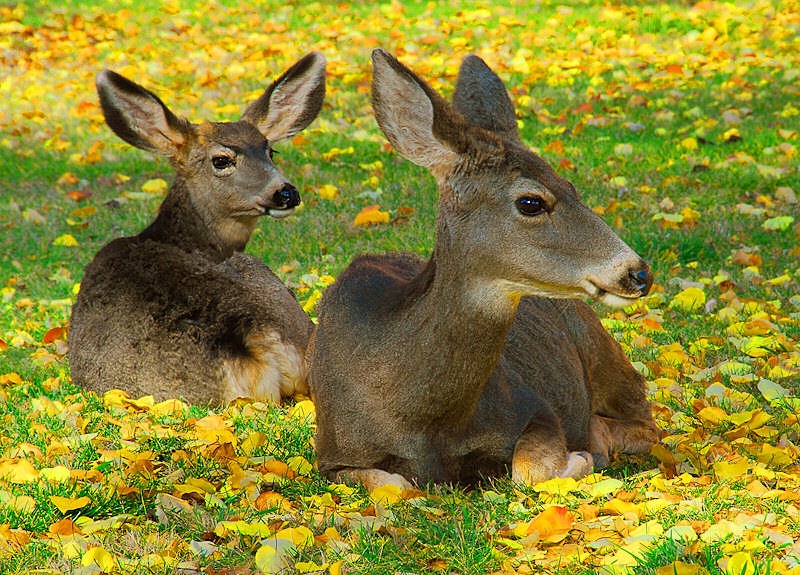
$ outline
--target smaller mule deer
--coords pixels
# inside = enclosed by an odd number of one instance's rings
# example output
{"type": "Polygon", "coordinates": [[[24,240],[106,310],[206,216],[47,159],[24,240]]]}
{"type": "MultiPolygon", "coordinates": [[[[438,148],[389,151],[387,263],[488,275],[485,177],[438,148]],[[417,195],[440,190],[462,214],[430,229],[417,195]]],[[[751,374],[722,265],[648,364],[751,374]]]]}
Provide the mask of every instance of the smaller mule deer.
{"type": "Polygon", "coordinates": [[[605,331],[590,306],[570,298],[591,297],[612,305],[624,305],[647,293],[653,280],[648,266],[580,200],[573,186],[520,142],[513,105],[498,77],[477,57],[467,57],[461,66],[452,108],[427,84],[385,51],[373,51],[373,107],[378,124],[395,149],[414,163],[428,167],[437,180],[440,196],[435,245],[429,261],[412,254],[365,255],[355,259],[323,295],[317,328],[309,347],[311,394],[317,405],[317,447],[319,470],[332,480],[357,480],[372,488],[383,483],[454,481],[469,483],[510,470],[515,480],[533,483],[556,476],[580,476],[590,472],[594,460],[604,464],[612,450],[647,451],[656,437],[642,376],[634,369],[615,340],[605,331]]]}
{"type": "Polygon", "coordinates": [[[313,52],[297,62],[267,88],[236,122],[193,124],[173,114],[157,96],[114,72],[104,70],[97,75],[97,89],[107,124],[121,138],[131,145],[168,157],[177,175],[152,224],[136,236],[116,239],[101,249],[87,268],[71,316],[68,357],[74,382],[99,393],[117,387],[135,396],[149,394],[161,400],[178,396],[192,403],[217,403],[243,396],[278,402],[282,396],[308,392],[305,351],[313,325],[289,290],[260,259],[242,253],[261,215],[279,218],[290,214],[301,201],[296,188],[278,171],[271,160],[273,143],[296,135],[315,119],[321,108],[325,91],[325,58],[313,52]]]}

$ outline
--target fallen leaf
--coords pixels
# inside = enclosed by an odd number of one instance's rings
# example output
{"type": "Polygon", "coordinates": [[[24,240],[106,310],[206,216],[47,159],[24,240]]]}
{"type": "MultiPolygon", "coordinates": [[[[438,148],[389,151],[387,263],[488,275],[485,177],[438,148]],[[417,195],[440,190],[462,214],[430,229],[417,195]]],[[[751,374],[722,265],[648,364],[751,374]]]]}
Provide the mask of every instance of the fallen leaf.
{"type": "Polygon", "coordinates": [[[82,508],[91,503],[91,499],[85,495],[77,498],[73,498],[58,496],[50,496],[50,500],[59,510],[63,514],[82,508]]]}
{"type": "Polygon", "coordinates": [[[368,226],[374,224],[389,223],[389,213],[381,211],[378,204],[364,207],[354,220],[354,226],[368,226]]]}

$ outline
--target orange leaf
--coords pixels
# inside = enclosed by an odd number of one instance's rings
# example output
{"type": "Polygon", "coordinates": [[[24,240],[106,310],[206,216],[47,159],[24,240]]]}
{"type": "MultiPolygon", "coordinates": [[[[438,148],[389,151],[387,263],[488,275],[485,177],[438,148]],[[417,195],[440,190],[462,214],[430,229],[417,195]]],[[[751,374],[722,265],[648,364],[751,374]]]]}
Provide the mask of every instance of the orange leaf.
{"type": "Polygon", "coordinates": [[[559,168],[563,170],[573,170],[575,169],[575,165],[567,158],[561,158],[559,161],[559,168]]]}
{"type": "Polygon", "coordinates": [[[675,75],[683,75],[684,72],[682,66],[679,64],[673,64],[666,65],[666,69],[667,73],[675,75]]]}
{"type": "Polygon", "coordinates": [[[376,203],[376,205],[367,206],[357,215],[354,221],[354,226],[366,226],[373,224],[388,223],[389,219],[389,213],[380,211],[380,207],[376,203]]]}
{"type": "Polygon", "coordinates": [[[268,460],[261,465],[262,473],[272,473],[280,477],[292,478],[296,476],[295,472],[291,470],[287,464],[278,460],[268,460]]]}
{"type": "Polygon", "coordinates": [[[75,201],[79,201],[86,198],[91,197],[92,193],[80,190],[75,191],[71,191],[66,194],[69,198],[75,201]]]}
{"type": "Polygon", "coordinates": [[[43,344],[48,344],[52,343],[57,340],[63,340],[66,332],[65,328],[61,327],[56,327],[48,330],[44,335],[42,341],[43,344]]]}
{"type": "Polygon", "coordinates": [[[69,518],[64,518],[59,521],[50,525],[48,532],[54,535],[60,535],[65,536],[75,534],[81,534],[81,531],[77,525],[69,518]]]}
{"type": "Polygon", "coordinates": [[[57,184],[63,186],[67,186],[76,185],[79,181],[78,177],[74,173],[66,172],[57,180],[57,184]]]}
{"type": "Polygon", "coordinates": [[[543,511],[529,523],[527,530],[528,536],[534,532],[538,532],[540,540],[544,540],[548,539],[557,541],[559,537],[566,535],[575,523],[575,517],[570,511],[563,507],[559,506],[552,506],[543,511]]]}

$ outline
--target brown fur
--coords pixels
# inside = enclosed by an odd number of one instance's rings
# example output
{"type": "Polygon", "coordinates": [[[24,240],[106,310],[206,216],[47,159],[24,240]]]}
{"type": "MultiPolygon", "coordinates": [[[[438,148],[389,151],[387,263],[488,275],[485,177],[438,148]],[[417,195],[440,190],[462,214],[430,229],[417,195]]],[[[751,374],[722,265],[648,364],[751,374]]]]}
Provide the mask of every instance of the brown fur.
{"type": "Polygon", "coordinates": [[[282,216],[300,201],[296,191],[277,170],[268,156],[270,144],[297,134],[317,116],[324,98],[325,60],[316,52],[303,58],[271,85],[258,100],[250,105],[238,122],[193,124],[174,115],[154,94],[116,74],[105,71],[98,75],[98,90],[107,122],[119,137],[136,146],[168,157],[177,175],[155,221],[137,236],[117,239],[105,246],[87,267],[71,317],[69,360],[73,381],[100,393],[119,387],[134,396],[153,395],[160,400],[179,397],[193,403],[218,403],[242,395],[279,402],[281,396],[308,392],[304,354],[313,325],[284,284],[260,260],[242,253],[261,215],[282,216]],[[231,165],[215,166],[221,157],[230,159],[231,165]]]}
{"type": "Polygon", "coordinates": [[[453,109],[420,79],[384,51],[374,52],[373,105],[379,124],[395,148],[412,161],[428,167],[437,179],[441,193],[436,246],[428,262],[409,254],[366,255],[356,258],[322,297],[317,330],[309,348],[312,394],[317,405],[319,469],[331,478],[364,481],[370,488],[383,479],[400,484],[385,474],[399,474],[410,481],[457,481],[467,483],[512,471],[513,478],[531,483],[555,476],[581,476],[592,468],[592,449],[602,464],[612,449],[643,450],[656,438],[643,381],[586,303],[570,300],[552,300],[537,296],[568,298],[592,296],[617,305],[645,294],[652,279],[645,263],[579,200],[573,186],[518,142],[512,104],[486,104],[508,96],[499,80],[477,57],[467,57],[460,72],[453,109]],[[532,195],[547,204],[547,212],[530,218],[515,210],[515,200],[532,195]]]}

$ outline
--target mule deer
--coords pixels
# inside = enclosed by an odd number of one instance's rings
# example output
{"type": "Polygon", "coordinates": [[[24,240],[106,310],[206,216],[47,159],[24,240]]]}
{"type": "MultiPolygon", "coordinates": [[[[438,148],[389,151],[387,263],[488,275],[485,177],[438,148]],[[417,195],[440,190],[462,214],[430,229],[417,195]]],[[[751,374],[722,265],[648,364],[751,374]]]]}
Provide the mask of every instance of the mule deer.
{"type": "Polygon", "coordinates": [[[611,450],[647,451],[656,437],[642,376],[630,364],[619,345],[604,329],[589,306],[574,299],[544,299],[590,297],[612,305],[625,305],[647,293],[653,280],[647,265],[580,200],[574,188],[520,142],[513,106],[500,79],[475,55],[463,60],[452,108],[427,84],[385,51],[373,51],[372,101],[377,122],[395,149],[411,161],[428,168],[437,180],[440,196],[435,248],[428,261],[409,253],[358,256],[325,292],[309,350],[311,392],[317,406],[317,451],[320,471],[333,480],[357,480],[371,488],[384,483],[452,481],[470,483],[511,470],[513,479],[533,483],[556,476],[580,476],[589,472],[594,461],[604,464],[611,450]]]}
{"type": "Polygon", "coordinates": [[[193,124],[173,114],[157,96],[114,72],[104,70],[97,75],[97,89],[107,124],[121,138],[132,145],[167,157],[177,175],[152,224],[136,236],[116,239],[101,249],[87,268],[71,316],[68,357],[74,382],[99,393],[117,387],[133,395],[151,394],[160,400],[177,396],[194,403],[218,403],[242,396],[277,402],[294,392],[307,393],[307,371],[304,354],[313,325],[289,290],[262,261],[243,252],[260,216],[285,217],[301,202],[297,189],[278,171],[271,160],[273,143],[296,135],[315,119],[321,108],[325,91],[325,58],[313,52],[294,64],[249,105],[238,122],[193,124]]]}

